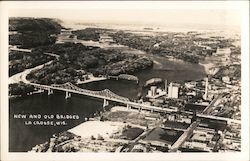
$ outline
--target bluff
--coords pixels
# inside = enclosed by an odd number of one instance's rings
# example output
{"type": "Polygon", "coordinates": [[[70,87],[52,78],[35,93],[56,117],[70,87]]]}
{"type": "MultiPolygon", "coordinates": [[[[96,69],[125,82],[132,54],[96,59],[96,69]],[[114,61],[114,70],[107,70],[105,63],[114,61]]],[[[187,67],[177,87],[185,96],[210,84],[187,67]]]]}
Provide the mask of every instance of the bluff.
{"type": "Polygon", "coordinates": [[[9,39],[9,44],[12,45],[16,45],[22,48],[33,48],[39,46],[54,44],[56,40],[56,35],[60,33],[62,27],[60,24],[61,21],[56,19],[42,18],[18,18],[14,17],[9,19],[9,32],[10,30],[9,39]]]}

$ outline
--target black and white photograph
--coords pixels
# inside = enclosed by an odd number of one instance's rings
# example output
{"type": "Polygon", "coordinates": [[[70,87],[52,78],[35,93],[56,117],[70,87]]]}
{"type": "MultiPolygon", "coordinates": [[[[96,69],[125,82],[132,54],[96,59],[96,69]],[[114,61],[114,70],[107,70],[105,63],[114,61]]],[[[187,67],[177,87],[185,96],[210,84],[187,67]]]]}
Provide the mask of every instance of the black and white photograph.
{"type": "Polygon", "coordinates": [[[241,88],[250,87],[242,83],[248,81],[248,60],[244,55],[250,54],[248,49],[243,54],[242,45],[243,37],[248,35],[243,33],[242,11],[239,6],[249,3],[241,2],[183,2],[193,4],[194,8],[186,7],[178,2],[144,2],[147,7],[143,7],[142,2],[128,5],[117,2],[96,2],[77,2],[82,4],[72,9],[72,5],[54,8],[47,2],[48,7],[40,6],[33,2],[34,9],[28,5],[27,9],[17,7],[9,8],[5,18],[7,22],[7,53],[0,53],[7,57],[6,68],[1,70],[8,74],[5,84],[7,91],[6,102],[4,115],[7,123],[7,146],[8,153],[43,154],[60,154],[65,152],[86,154],[93,153],[128,153],[136,154],[140,153],[175,154],[205,154],[209,153],[218,154],[240,154],[248,143],[249,133],[244,132],[243,120],[247,120],[244,126],[249,128],[249,102],[242,103],[243,96],[241,88]],[[245,68],[241,65],[245,61],[245,68]],[[162,6],[158,8],[153,6],[162,6]]]}

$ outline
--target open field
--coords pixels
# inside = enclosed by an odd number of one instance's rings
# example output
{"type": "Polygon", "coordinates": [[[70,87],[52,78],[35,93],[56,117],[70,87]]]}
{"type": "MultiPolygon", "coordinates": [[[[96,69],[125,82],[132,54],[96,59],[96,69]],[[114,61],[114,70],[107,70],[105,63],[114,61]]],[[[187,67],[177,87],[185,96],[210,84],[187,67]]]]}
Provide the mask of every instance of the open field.
{"type": "Polygon", "coordinates": [[[106,121],[121,122],[125,123],[134,124],[139,126],[143,126],[145,127],[150,126],[154,126],[157,122],[157,120],[156,120],[146,119],[152,115],[155,119],[157,119],[157,115],[156,117],[155,114],[146,112],[140,112],[137,110],[127,110],[126,107],[113,107],[111,111],[104,114],[103,115],[103,119],[106,121]]]}
{"type": "Polygon", "coordinates": [[[140,134],[142,134],[144,130],[140,128],[136,127],[130,127],[126,129],[122,132],[121,139],[135,140],[133,139],[137,138],[140,134]]]}
{"type": "Polygon", "coordinates": [[[143,140],[146,141],[150,142],[153,141],[160,142],[170,145],[174,144],[175,141],[177,141],[177,139],[181,136],[183,132],[174,130],[169,130],[160,128],[156,128],[143,140]]]}
{"type": "Polygon", "coordinates": [[[118,122],[113,122],[107,121],[103,122],[99,121],[87,121],[69,130],[68,131],[76,135],[81,136],[81,138],[88,138],[92,137],[92,136],[96,138],[99,136],[103,137],[104,138],[110,138],[112,135],[117,133],[121,133],[124,126],[126,126],[122,123],[118,122]]]}

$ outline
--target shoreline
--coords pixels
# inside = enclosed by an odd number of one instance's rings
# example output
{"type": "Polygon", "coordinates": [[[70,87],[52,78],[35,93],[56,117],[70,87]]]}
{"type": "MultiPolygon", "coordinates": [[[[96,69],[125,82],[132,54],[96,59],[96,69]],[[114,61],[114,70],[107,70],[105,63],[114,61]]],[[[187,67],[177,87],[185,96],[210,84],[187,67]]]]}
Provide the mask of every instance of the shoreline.
{"type": "Polygon", "coordinates": [[[211,74],[210,71],[210,70],[214,65],[211,63],[203,63],[199,62],[199,65],[203,66],[206,73],[207,74],[211,74]]]}
{"type": "Polygon", "coordinates": [[[89,79],[87,80],[83,80],[85,81],[78,80],[76,84],[79,85],[88,83],[93,82],[105,80],[107,80],[107,78],[105,77],[96,77],[92,75],[94,74],[92,74],[88,75],[89,79]]]}
{"type": "Polygon", "coordinates": [[[26,84],[32,83],[30,81],[26,79],[27,75],[31,72],[35,70],[41,69],[43,66],[51,64],[54,60],[52,60],[50,61],[45,63],[29,69],[26,69],[22,72],[16,74],[10,77],[9,76],[8,82],[9,84],[13,84],[21,82],[24,82],[26,84]]]}
{"type": "MultiPolygon", "coordinates": [[[[53,147],[57,147],[59,145],[65,145],[71,142],[80,142],[84,144],[88,144],[92,142],[91,141],[95,142],[96,141],[101,141],[103,140],[108,143],[124,143],[128,144],[129,142],[130,141],[122,138],[115,138],[118,136],[122,136],[124,129],[129,128],[127,127],[137,128],[145,130],[148,128],[145,126],[138,125],[130,122],[110,121],[111,120],[104,121],[100,120],[100,116],[95,116],[92,118],[90,118],[76,126],[70,128],[61,132],[52,134],[49,139],[50,141],[46,143],[46,142],[33,146],[28,152],[37,152],[37,150],[44,148],[45,144],[47,144],[51,146],[51,147],[47,149],[48,150],[43,152],[52,152],[50,151],[53,147]],[[57,145],[55,144],[55,140],[59,138],[62,133],[64,133],[64,137],[68,137],[72,136],[75,137],[70,139],[63,142],[62,142],[57,145]]],[[[150,112],[142,111],[138,112],[138,110],[128,109],[124,106],[113,106],[108,112],[123,112],[142,113],[146,115],[151,113],[150,112]]],[[[86,150],[86,148],[84,148],[80,150],[86,150]]],[[[91,153],[93,150],[89,149],[91,153]]],[[[111,152],[109,151],[104,151],[107,152],[111,152]]],[[[139,137],[141,134],[137,136],[139,137]]],[[[116,149],[115,147],[116,145],[113,147],[116,149]]]]}

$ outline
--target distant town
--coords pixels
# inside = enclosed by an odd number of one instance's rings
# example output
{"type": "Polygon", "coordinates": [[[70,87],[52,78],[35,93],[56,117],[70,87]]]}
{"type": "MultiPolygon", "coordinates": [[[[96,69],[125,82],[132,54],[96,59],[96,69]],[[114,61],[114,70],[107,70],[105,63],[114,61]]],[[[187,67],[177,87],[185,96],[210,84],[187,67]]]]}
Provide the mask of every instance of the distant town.
{"type": "MultiPolygon", "coordinates": [[[[84,26],[81,30],[63,26],[63,22],[57,19],[39,18],[9,18],[9,95],[11,111],[10,116],[10,129],[31,128],[26,131],[37,131],[35,126],[28,127],[19,122],[13,117],[16,113],[29,114],[40,112],[53,115],[60,113],[64,116],[70,118],[76,115],[78,122],[70,122],[61,129],[49,130],[45,125],[52,121],[52,126],[55,118],[49,120],[35,119],[36,123],[52,134],[36,134],[40,141],[28,143],[28,147],[16,149],[14,142],[10,151],[55,152],[159,152],[241,152],[241,58],[240,35],[236,33],[229,35],[214,31],[201,32],[199,31],[179,32],[160,31],[160,27],[144,27],[137,30],[127,30],[79,25],[84,26]],[[87,112],[92,114],[83,115],[87,112]],[[42,106],[43,110],[37,107],[42,106]]],[[[10,130],[10,138],[18,137],[10,130]]]]}

